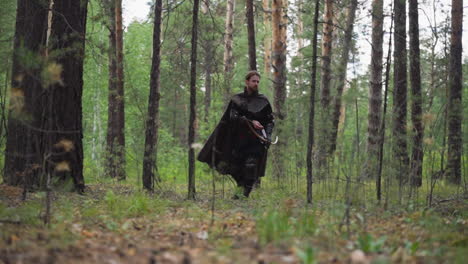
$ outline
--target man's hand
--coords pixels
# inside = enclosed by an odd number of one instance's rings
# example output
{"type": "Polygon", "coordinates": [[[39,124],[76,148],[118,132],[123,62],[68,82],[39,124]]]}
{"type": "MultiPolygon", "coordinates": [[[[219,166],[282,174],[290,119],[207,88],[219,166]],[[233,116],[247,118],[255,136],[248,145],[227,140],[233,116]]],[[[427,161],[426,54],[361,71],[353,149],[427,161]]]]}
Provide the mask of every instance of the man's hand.
{"type": "Polygon", "coordinates": [[[261,123],[255,120],[253,120],[252,123],[254,128],[258,130],[264,129],[264,128],[261,124],[261,123]]]}

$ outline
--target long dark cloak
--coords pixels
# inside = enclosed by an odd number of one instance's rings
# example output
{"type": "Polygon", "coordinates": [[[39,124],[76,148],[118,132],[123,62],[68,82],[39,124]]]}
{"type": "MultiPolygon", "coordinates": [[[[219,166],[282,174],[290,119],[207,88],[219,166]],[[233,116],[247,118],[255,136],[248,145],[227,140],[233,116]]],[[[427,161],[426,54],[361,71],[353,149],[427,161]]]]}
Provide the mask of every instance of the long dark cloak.
{"type": "MultiPolygon", "coordinates": [[[[242,175],[238,173],[241,165],[237,163],[233,153],[234,147],[240,144],[239,133],[248,133],[245,121],[241,119],[231,120],[230,114],[233,107],[240,111],[240,114],[251,120],[258,120],[265,127],[268,122],[273,122],[271,105],[266,97],[260,94],[249,96],[244,93],[234,95],[229,104],[220,121],[200,152],[197,159],[208,164],[212,169],[216,169],[221,175],[229,174],[240,184],[242,175]]],[[[257,174],[260,178],[265,175],[265,171],[267,158],[267,148],[263,148],[258,166],[257,174]]]]}

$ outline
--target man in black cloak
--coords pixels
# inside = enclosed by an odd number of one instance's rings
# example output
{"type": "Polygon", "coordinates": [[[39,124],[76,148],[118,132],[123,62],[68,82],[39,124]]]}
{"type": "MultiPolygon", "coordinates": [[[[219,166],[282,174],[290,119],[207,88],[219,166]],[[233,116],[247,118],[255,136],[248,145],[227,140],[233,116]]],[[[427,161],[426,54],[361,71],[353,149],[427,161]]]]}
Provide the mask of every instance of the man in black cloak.
{"type": "MultiPolygon", "coordinates": [[[[221,174],[230,174],[236,182],[238,186],[242,188],[244,197],[248,197],[254,185],[260,178],[265,175],[265,171],[267,156],[267,151],[271,141],[271,136],[274,125],[274,120],[272,112],[272,108],[266,96],[258,93],[258,87],[260,79],[259,73],[255,71],[249,71],[245,78],[245,85],[244,92],[234,95],[231,99],[226,110],[219,123],[198,155],[198,160],[207,163],[211,168],[215,168],[221,174]]],[[[236,194],[234,198],[240,197],[236,194]]]]}

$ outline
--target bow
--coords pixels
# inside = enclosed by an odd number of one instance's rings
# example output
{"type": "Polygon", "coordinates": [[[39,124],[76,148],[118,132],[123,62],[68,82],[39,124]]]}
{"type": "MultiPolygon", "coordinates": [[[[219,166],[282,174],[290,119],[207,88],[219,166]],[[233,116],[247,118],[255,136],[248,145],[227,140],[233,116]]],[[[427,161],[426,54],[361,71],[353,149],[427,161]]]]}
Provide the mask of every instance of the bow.
{"type": "Polygon", "coordinates": [[[252,121],[245,119],[251,132],[262,142],[270,145],[274,145],[277,144],[278,140],[278,137],[276,137],[275,141],[272,141],[268,140],[265,129],[262,129],[262,135],[258,134],[256,130],[254,129],[252,125],[252,121]]]}

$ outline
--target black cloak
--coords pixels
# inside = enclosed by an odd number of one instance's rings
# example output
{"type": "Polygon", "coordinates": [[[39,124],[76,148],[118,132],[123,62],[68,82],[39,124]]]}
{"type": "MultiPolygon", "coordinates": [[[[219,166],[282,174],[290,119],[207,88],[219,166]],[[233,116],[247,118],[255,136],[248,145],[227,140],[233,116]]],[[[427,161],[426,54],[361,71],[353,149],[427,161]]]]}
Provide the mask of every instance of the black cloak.
{"type": "MultiPolygon", "coordinates": [[[[237,161],[235,151],[237,146],[241,145],[242,134],[253,136],[253,133],[248,128],[245,119],[259,121],[265,128],[265,129],[270,136],[274,125],[274,120],[272,112],[272,108],[266,96],[256,93],[249,95],[245,92],[234,95],[231,99],[220,121],[200,152],[197,158],[199,161],[207,163],[211,168],[215,168],[220,174],[230,174],[238,183],[242,181],[241,176],[238,172],[242,165],[237,161]],[[239,118],[233,118],[233,112],[239,115],[239,118]]],[[[257,168],[257,176],[261,177],[265,175],[265,171],[267,158],[267,152],[268,146],[259,148],[260,159],[257,168]]],[[[258,138],[258,144],[261,144],[258,138]]]]}

